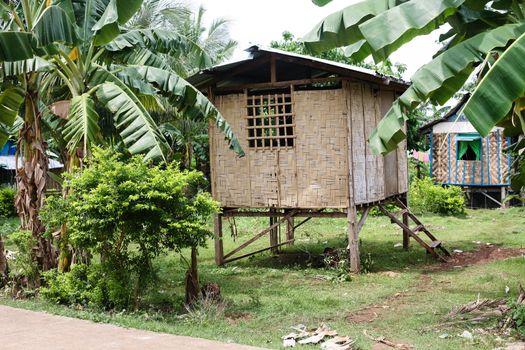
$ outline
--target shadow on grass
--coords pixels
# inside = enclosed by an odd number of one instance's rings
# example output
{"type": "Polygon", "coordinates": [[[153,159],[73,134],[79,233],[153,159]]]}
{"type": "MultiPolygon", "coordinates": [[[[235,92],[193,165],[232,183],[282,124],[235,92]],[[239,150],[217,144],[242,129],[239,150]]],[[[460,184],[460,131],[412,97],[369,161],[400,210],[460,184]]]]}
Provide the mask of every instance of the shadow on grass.
{"type": "MultiPolygon", "coordinates": [[[[425,249],[412,239],[408,251],[397,245],[397,237],[393,236],[392,240],[361,240],[360,248],[362,265],[365,272],[403,271],[413,269],[429,268],[433,266],[438,267],[443,263],[427,253],[425,249]]],[[[325,263],[326,253],[336,250],[343,251],[347,248],[344,239],[332,238],[321,242],[302,243],[282,249],[278,254],[262,253],[234,263],[232,265],[244,267],[282,269],[303,269],[308,268],[323,269],[327,267],[325,263]]],[[[475,248],[471,241],[465,240],[454,240],[444,246],[452,253],[454,249],[460,248],[464,251],[471,251],[475,248]]]]}

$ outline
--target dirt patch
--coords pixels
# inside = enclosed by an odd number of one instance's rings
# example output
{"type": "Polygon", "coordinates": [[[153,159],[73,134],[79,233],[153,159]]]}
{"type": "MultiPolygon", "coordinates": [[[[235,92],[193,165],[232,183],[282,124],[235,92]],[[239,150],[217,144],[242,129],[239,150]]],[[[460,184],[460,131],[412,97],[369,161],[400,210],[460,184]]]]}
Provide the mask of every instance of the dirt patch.
{"type": "Polygon", "coordinates": [[[391,308],[387,305],[370,305],[362,309],[356,311],[346,316],[346,320],[352,323],[368,323],[372,322],[379,317],[381,313],[385,312],[385,309],[391,308]]]}
{"type": "Polygon", "coordinates": [[[248,321],[252,319],[252,315],[250,313],[246,312],[229,312],[225,313],[225,315],[226,320],[231,324],[236,324],[240,322],[248,321]]]}
{"type": "MultiPolygon", "coordinates": [[[[471,265],[485,264],[494,261],[525,255],[525,249],[502,248],[494,245],[481,245],[478,250],[469,252],[453,253],[448,262],[439,264],[432,265],[423,271],[415,283],[409,290],[394,294],[386,298],[382,304],[375,304],[369,305],[359,310],[350,313],[344,318],[348,321],[354,323],[368,323],[372,322],[386,312],[390,312],[401,305],[404,305],[404,300],[408,297],[417,293],[422,293],[430,289],[433,283],[432,273],[450,270],[471,265]]],[[[390,277],[395,277],[392,275],[383,273],[383,275],[390,277]]]]}
{"type": "Polygon", "coordinates": [[[447,262],[434,265],[428,268],[424,273],[442,271],[450,270],[456,268],[460,268],[472,265],[476,265],[485,264],[494,261],[525,255],[525,249],[507,248],[502,248],[495,245],[486,245],[480,245],[478,250],[468,252],[454,253],[452,255],[447,262]]]}
{"type": "Polygon", "coordinates": [[[382,314],[390,310],[399,304],[398,300],[402,299],[408,295],[408,290],[400,293],[396,293],[386,298],[384,303],[380,305],[376,304],[369,305],[359,310],[349,313],[345,318],[348,322],[355,323],[368,323],[372,322],[376,319],[382,314]]]}

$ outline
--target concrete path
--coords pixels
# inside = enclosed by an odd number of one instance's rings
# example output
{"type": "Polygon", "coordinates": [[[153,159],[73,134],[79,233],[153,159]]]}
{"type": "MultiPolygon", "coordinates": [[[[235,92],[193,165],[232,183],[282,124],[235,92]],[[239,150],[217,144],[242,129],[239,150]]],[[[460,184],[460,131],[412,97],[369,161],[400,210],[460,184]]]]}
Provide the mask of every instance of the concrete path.
{"type": "Polygon", "coordinates": [[[5,350],[15,349],[20,350],[89,350],[93,349],[102,350],[110,349],[143,350],[153,349],[157,350],[172,349],[181,350],[185,349],[198,350],[256,350],[260,348],[232,344],[228,344],[196,338],[123,328],[107,324],[101,324],[88,321],[13,308],[0,305],[0,349],[5,350]]]}

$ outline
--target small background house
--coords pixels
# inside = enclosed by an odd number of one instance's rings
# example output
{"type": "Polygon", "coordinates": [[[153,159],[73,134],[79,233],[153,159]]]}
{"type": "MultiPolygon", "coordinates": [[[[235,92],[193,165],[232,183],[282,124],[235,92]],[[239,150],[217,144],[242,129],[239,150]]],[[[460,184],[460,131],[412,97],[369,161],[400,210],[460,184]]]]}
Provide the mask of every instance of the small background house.
{"type": "Polygon", "coordinates": [[[393,218],[404,230],[405,244],[408,248],[408,237],[416,234],[408,226],[409,217],[416,221],[420,231],[428,232],[431,242],[426,244],[420,237],[415,238],[431,253],[437,256],[435,249],[442,244],[405,208],[408,186],[406,142],[401,143],[397,150],[385,156],[373,154],[367,142],[369,136],[395,100],[409,86],[403,81],[381,75],[369,70],[297,54],[254,46],[248,49],[249,58],[203,71],[188,80],[202,90],[217,107],[231,126],[247,156],[240,158],[231,151],[219,130],[212,123],[209,130],[212,195],[221,203],[223,214],[215,221],[216,237],[216,262],[222,264],[261,252],[239,253],[259,238],[269,234],[271,243],[266,249],[277,251],[280,246],[294,243],[294,229],[313,217],[347,217],[352,266],[354,270],[359,269],[358,234],[371,208],[377,206],[390,216],[383,204],[388,201],[394,201],[404,208],[403,218],[393,218]],[[270,216],[270,226],[226,255],[223,250],[222,217],[270,216]],[[286,224],[286,238],[280,239],[280,224],[286,224]],[[305,218],[297,224],[294,218],[305,218]],[[357,211],[363,212],[357,221],[357,211]]]}
{"type": "Polygon", "coordinates": [[[434,182],[439,184],[460,186],[464,189],[471,207],[504,207],[503,201],[510,186],[510,178],[511,156],[504,151],[511,143],[510,138],[503,135],[503,129],[495,127],[487,137],[482,137],[460,111],[471,95],[466,95],[451,111],[442,118],[428,124],[421,129],[424,133],[429,133],[430,137],[431,157],[431,176],[434,182]]]}
{"type": "MultiPolygon", "coordinates": [[[[8,141],[0,151],[0,185],[4,185],[15,186],[16,182],[16,156],[15,158],[16,150],[16,144],[12,141],[8,141]]],[[[50,159],[49,162],[49,171],[58,175],[62,172],[63,168],[62,164],[56,160],[50,159]]],[[[57,189],[61,186],[55,182],[52,178],[48,177],[47,182],[47,189],[57,189]]]]}

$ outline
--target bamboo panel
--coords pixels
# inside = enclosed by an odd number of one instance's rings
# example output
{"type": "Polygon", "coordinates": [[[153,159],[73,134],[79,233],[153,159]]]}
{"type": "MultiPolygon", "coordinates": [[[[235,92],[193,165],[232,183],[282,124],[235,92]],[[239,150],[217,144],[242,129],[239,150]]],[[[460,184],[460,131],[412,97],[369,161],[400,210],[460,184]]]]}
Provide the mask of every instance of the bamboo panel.
{"type": "Polygon", "coordinates": [[[402,149],[386,157],[374,155],[366,142],[372,131],[389,108],[394,98],[393,90],[380,92],[365,84],[344,83],[345,89],[333,90],[299,91],[292,92],[295,142],[293,147],[275,147],[271,149],[251,149],[248,144],[249,134],[247,107],[247,96],[242,93],[216,97],[215,103],[231,126],[246,153],[245,158],[239,158],[228,146],[223,136],[214,125],[210,124],[210,152],[212,171],[212,194],[225,207],[240,207],[263,208],[271,207],[292,208],[348,208],[349,189],[348,182],[348,150],[352,149],[353,169],[356,179],[352,187],[356,196],[355,203],[360,204],[380,200],[404,190],[402,182],[407,182],[406,173],[401,169],[406,163],[406,152],[402,149]],[[347,146],[350,139],[354,142],[351,148],[347,146]],[[352,134],[350,138],[347,129],[350,125],[352,134]]]}
{"type": "Polygon", "coordinates": [[[457,160],[457,147],[456,134],[450,134],[450,151],[448,141],[448,134],[433,134],[433,175],[434,181],[441,183],[447,183],[471,185],[493,185],[506,184],[508,180],[508,160],[503,151],[506,146],[506,139],[500,135],[500,144],[498,152],[498,131],[493,132],[483,139],[481,148],[482,156],[481,161],[469,161],[457,160]],[[450,156],[450,170],[449,167],[449,154],[450,156]]]}
{"type": "MultiPolygon", "coordinates": [[[[398,146],[397,150],[398,172],[398,193],[404,193],[408,192],[408,164],[407,145],[407,141],[405,138],[398,146]]],[[[406,122],[403,128],[403,132],[407,133],[406,122]]]]}
{"type": "MultiPolygon", "coordinates": [[[[375,175],[378,180],[376,184],[377,187],[372,192],[372,197],[376,200],[380,200],[386,198],[385,191],[385,183],[384,178],[385,174],[384,169],[384,157],[381,155],[374,155],[375,161],[376,159],[376,164],[375,168],[376,170],[375,175]]],[[[377,126],[381,120],[385,116],[382,112],[381,100],[376,96],[374,94],[375,100],[374,98],[374,103],[375,125],[377,126]]]]}
{"type": "MultiPolygon", "coordinates": [[[[500,131],[496,131],[488,135],[489,144],[489,148],[488,146],[490,156],[490,160],[488,163],[488,178],[487,184],[499,184],[498,175],[498,154],[497,135],[500,131]]],[[[499,156],[501,160],[501,155],[499,155],[499,156]]]]}
{"type": "MultiPolygon", "coordinates": [[[[248,207],[252,206],[252,193],[250,179],[250,154],[248,151],[246,156],[242,158],[237,157],[237,155],[229,149],[222,133],[215,126],[214,125],[211,131],[210,146],[212,149],[210,153],[212,170],[212,191],[214,198],[220,202],[223,207],[248,207]]],[[[215,104],[229,123],[242,146],[245,151],[249,148],[243,131],[247,125],[243,117],[244,105],[244,95],[240,94],[229,95],[216,97],[215,104]]]]}
{"type": "MultiPolygon", "coordinates": [[[[460,176],[456,177],[457,171],[459,170],[459,162],[457,159],[457,144],[456,135],[451,134],[450,137],[450,150],[448,154],[447,153],[447,157],[450,156],[450,168],[449,170],[450,174],[447,173],[447,182],[452,183],[457,183],[456,178],[457,178],[458,181],[460,176]]],[[[447,143],[448,145],[448,141],[447,139],[447,143]]]]}
{"type": "Polygon", "coordinates": [[[447,134],[433,134],[433,178],[435,182],[442,183],[446,183],[448,180],[448,149],[447,134]]]}
{"type": "Polygon", "coordinates": [[[297,196],[298,206],[302,208],[348,208],[348,169],[346,119],[346,106],[344,89],[334,90],[302,91],[294,92],[294,109],[296,117],[297,131],[296,145],[297,169],[297,196]]]}
{"type": "MultiPolygon", "coordinates": [[[[398,193],[398,160],[397,151],[395,152],[393,151],[384,156],[384,171],[385,191],[385,195],[388,197],[394,195],[398,193]]],[[[391,107],[394,100],[394,91],[382,90],[380,91],[381,105],[381,110],[383,115],[385,115],[391,107]]]]}
{"type": "Polygon", "coordinates": [[[351,147],[352,151],[353,167],[353,177],[354,203],[366,203],[368,189],[367,180],[375,176],[367,176],[367,163],[368,159],[367,148],[367,144],[365,136],[365,121],[364,104],[363,87],[361,83],[348,83],[344,86],[348,90],[349,102],[348,100],[349,116],[351,119],[351,127],[349,131],[352,134],[350,139],[352,143],[351,147]]]}
{"type": "Polygon", "coordinates": [[[487,185],[489,181],[489,176],[490,166],[489,162],[490,160],[490,156],[489,149],[487,148],[489,145],[489,137],[486,137],[481,139],[481,159],[480,180],[480,184],[485,185],[487,185]]]}
{"type": "Polygon", "coordinates": [[[509,147],[508,139],[502,135],[501,135],[500,139],[501,147],[500,145],[501,151],[501,183],[503,184],[507,184],[510,182],[509,175],[509,169],[508,156],[504,151],[505,149],[509,147]]]}
{"type": "Polygon", "coordinates": [[[294,208],[298,207],[298,198],[296,168],[297,167],[296,160],[296,155],[293,149],[287,150],[277,150],[277,175],[279,195],[279,207],[289,207],[294,208]]]}
{"type": "Polygon", "coordinates": [[[367,202],[372,202],[384,199],[384,179],[383,156],[374,154],[368,142],[368,140],[383,115],[377,114],[381,111],[380,101],[373,89],[368,85],[363,85],[363,92],[364,113],[363,113],[365,128],[364,141],[366,145],[366,169],[367,191],[367,202]]]}
{"type": "MultiPolygon", "coordinates": [[[[250,157],[249,161],[250,169],[250,184],[252,201],[251,202],[251,207],[278,207],[279,203],[279,193],[277,173],[277,152],[259,151],[250,151],[250,157]]],[[[239,177],[232,176],[234,179],[239,177]]]]}

